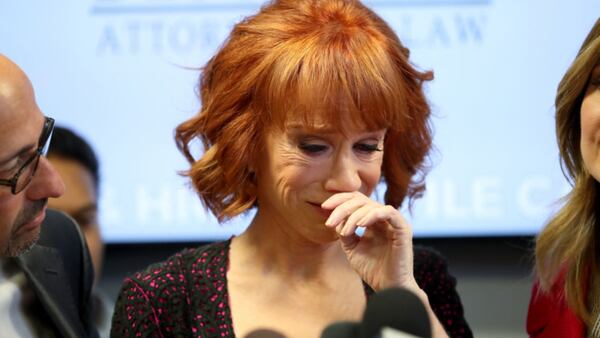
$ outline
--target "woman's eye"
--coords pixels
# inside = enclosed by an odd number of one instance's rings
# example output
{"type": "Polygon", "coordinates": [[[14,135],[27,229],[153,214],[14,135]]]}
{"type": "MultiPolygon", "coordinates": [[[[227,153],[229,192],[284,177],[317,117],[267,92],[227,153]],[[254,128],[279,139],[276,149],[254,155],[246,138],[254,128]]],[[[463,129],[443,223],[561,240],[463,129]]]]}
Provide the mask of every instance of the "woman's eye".
{"type": "Polygon", "coordinates": [[[363,153],[367,153],[372,154],[370,153],[379,152],[383,150],[379,148],[377,143],[369,144],[371,143],[360,143],[355,145],[355,149],[363,153]]]}
{"type": "Polygon", "coordinates": [[[299,148],[305,153],[310,154],[317,154],[326,151],[328,147],[325,145],[321,144],[307,143],[302,142],[299,144],[299,148]]]}

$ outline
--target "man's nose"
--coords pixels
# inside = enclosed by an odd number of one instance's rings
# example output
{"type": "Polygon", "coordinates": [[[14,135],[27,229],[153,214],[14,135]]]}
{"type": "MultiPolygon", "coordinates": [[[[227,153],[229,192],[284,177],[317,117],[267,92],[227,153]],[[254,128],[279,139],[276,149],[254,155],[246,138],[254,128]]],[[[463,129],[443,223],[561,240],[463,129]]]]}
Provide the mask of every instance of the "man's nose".
{"type": "Polygon", "coordinates": [[[54,198],[59,197],[65,192],[65,185],[57,171],[52,166],[45,156],[41,156],[38,165],[37,170],[29,185],[26,189],[26,194],[28,199],[33,201],[48,198],[54,198]]]}

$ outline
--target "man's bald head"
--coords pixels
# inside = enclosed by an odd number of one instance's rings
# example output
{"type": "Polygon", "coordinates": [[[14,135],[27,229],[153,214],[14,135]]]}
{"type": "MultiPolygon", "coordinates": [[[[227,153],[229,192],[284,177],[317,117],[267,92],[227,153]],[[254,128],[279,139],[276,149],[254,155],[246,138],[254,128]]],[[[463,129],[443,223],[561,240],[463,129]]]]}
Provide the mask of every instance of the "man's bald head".
{"type": "Polygon", "coordinates": [[[13,71],[19,71],[23,73],[19,66],[14,63],[14,62],[4,55],[0,53],[0,76],[4,77],[6,72],[7,73],[13,71]]]}
{"type": "Polygon", "coordinates": [[[0,53],[0,104],[6,103],[6,101],[18,94],[18,90],[27,84],[31,85],[28,78],[18,65],[13,62],[4,55],[0,53]]]}
{"type": "Polygon", "coordinates": [[[36,112],[42,115],[36,103],[32,85],[29,79],[20,67],[5,56],[0,53],[0,124],[9,124],[4,126],[8,128],[16,122],[14,119],[20,117],[26,113],[36,112]],[[26,109],[29,111],[20,111],[20,109],[26,109]]]}

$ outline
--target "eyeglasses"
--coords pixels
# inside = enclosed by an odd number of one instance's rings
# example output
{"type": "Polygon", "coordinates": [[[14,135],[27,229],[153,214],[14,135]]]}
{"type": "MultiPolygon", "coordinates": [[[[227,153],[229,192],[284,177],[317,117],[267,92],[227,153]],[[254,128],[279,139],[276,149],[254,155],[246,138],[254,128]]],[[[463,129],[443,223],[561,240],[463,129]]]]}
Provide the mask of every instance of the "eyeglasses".
{"type": "Polygon", "coordinates": [[[52,133],[54,128],[54,119],[45,116],[45,122],[38,143],[38,147],[33,155],[25,161],[12,178],[8,179],[0,179],[0,185],[9,186],[11,189],[12,194],[17,194],[24,190],[32,180],[36,172],[39,162],[40,156],[45,156],[48,150],[52,133]]]}

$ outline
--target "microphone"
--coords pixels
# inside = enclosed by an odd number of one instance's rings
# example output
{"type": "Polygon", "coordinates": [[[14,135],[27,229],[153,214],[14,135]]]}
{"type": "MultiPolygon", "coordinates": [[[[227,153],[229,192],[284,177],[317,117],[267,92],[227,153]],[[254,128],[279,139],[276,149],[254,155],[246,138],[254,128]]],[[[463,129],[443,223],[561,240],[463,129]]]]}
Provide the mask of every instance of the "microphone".
{"type": "Polygon", "coordinates": [[[320,338],[358,338],[359,330],[359,324],[355,322],[344,321],[342,322],[335,322],[327,326],[321,334],[320,338]]]}
{"type": "Polygon", "coordinates": [[[421,300],[413,293],[407,289],[399,288],[389,288],[376,293],[368,302],[361,323],[349,322],[336,322],[327,326],[319,338],[431,338],[431,325],[427,311],[421,300]]]}
{"type": "Polygon", "coordinates": [[[284,335],[276,331],[268,329],[257,329],[250,332],[246,335],[245,334],[244,338],[287,338],[284,335]]]}
{"type": "Polygon", "coordinates": [[[431,325],[427,311],[421,300],[413,293],[407,289],[399,288],[389,288],[381,291],[375,294],[369,301],[366,308],[360,328],[359,338],[369,338],[380,337],[384,338],[401,337],[411,337],[410,335],[418,337],[431,338],[431,325]]]}

